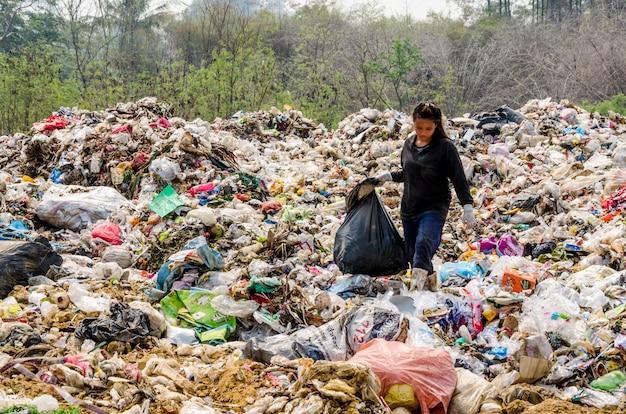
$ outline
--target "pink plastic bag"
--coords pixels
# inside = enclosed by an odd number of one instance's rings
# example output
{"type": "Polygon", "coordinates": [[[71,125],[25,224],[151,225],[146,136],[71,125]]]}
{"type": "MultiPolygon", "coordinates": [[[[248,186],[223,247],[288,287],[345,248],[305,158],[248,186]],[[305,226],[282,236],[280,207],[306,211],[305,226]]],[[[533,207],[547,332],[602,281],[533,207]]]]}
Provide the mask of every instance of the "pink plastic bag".
{"type": "Polygon", "coordinates": [[[523,246],[519,244],[512,234],[507,233],[498,240],[496,249],[499,256],[522,256],[524,250],[523,246]]]}
{"type": "Polygon", "coordinates": [[[121,228],[116,224],[111,222],[107,222],[96,226],[92,229],[91,234],[92,238],[98,238],[103,240],[113,245],[122,245],[121,232],[121,228]]]}
{"type": "Polygon", "coordinates": [[[349,361],[369,366],[381,381],[383,398],[387,393],[393,384],[408,384],[412,387],[420,404],[421,414],[446,414],[450,402],[456,387],[457,375],[453,362],[448,352],[444,350],[421,347],[414,347],[398,341],[391,342],[378,338],[370,341],[361,347],[349,361]]]}
{"type": "Polygon", "coordinates": [[[488,238],[484,238],[479,240],[478,243],[478,250],[483,253],[489,253],[495,249],[496,247],[496,240],[494,235],[492,235],[488,238]]]}
{"type": "Polygon", "coordinates": [[[188,191],[191,195],[195,195],[202,192],[209,192],[213,190],[215,186],[212,182],[211,182],[203,184],[197,185],[189,189],[188,191]]]}

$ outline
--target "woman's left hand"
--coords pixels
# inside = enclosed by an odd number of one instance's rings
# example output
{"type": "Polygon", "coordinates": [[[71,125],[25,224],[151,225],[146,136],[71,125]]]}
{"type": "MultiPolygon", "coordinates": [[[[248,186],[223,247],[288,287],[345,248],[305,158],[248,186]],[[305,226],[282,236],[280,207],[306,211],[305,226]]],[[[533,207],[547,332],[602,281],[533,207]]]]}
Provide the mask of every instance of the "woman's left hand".
{"type": "Polygon", "coordinates": [[[463,207],[463,211],[462,220],[465,225],[470,228],[473,228],[476,224],[476,220],[474,216],[473,207],[474,206],[468,205],[464,205],[463,207]]]}

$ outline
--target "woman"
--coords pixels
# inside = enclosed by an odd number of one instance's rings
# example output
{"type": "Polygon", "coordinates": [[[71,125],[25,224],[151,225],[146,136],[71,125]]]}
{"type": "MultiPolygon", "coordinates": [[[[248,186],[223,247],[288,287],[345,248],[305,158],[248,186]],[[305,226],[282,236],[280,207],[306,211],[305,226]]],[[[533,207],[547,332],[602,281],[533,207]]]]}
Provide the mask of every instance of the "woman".
{"type": "Polygon", "coordinates": [[[387,172],[376,178],[376,184],[380,185],[389,180],[404,183],[404,191],[401,204],[401,215],[407,256],[411,261],[412,267],[410,285],[410,290],[437,290],[438,278],[433,268],[432,259],[441,242],[442,231],[452,198],[449,181],[453,184],[458,198],[463,206],[463,222],[470,228],[476,224],[473,211],[473,202],[469,187],[457,149],[444,130],[441,108],[429,102],[420,102],[413,111],[413,133],[409,134],[403,146],[401,158],[401,171],[387,172]]]}

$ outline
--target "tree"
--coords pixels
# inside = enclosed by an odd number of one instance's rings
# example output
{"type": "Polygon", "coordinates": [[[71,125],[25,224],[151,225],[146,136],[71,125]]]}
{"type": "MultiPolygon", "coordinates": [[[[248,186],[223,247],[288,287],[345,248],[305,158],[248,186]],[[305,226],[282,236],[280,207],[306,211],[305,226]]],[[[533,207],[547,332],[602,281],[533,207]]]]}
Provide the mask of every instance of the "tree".
{"type": "MultiPolygon", "coordinates": [[[[408,84],[408,76],[411,72],[415,71],[418,65],[425,62],[420,50],[407,38],[403,39],[394,38],[389,52],[382,52],[377,60],[371,62],[371,68],[374,72],[382,75],[385,80],[389,82],[394,92],[398,108],[403,108],[407,102],[408,98],[408,94],[406,90],[401,88],[401,84],[408,84]]],[[[392,102],[386,98],[386,103],[388,107],[393,107],[392,102]]]]}
{"type": "Polygon", "coordinates": [[[388,50],[396,31],[397,20],[384,17],[382,8],[374,0],[348,11],[352,19],[349,23],[349,28],[344,33],[344,51],[342,55],[344,64],[343,68],[346,83],[353,85],[348,91],[351,102],[355,110],[364,106],[373,108],[386,106],[385,101],[380,98],[379,88],[383,87],[381,76],[374,71],[371,63],[377,59],[382,53],[388,50]]]}
{"type": "Polygon", "coordinates": [[[89,86],[89,66],[98,58],[105,60],[108,56],[103,56],[101,52],[107,48],[113,40],[106,26],[102,24],[106,21],[102,13],[102,9],[98,7],[98,3],[94,3],[88,0],[61,0],[53,9],[57,17],[62,23],[64,35],[62,38],[71,63],[81,83],[83,95],[89,86]]]}
{"type": "Polygon", "coordinates": [[[334,7],[332,2],[316,1],[307,4],[297,9],[295,15],[288,22],[287,29],[294,38],[293,54],[289,60],[284,66],[284,87],[294,98],[294,104],[309,115],[327,124],[331,124],[340,120],[349,104],[347,92],[348,90],[342,69],[345,63],[340,39],[344,37],[343,32],[348,26],[341,13],[334,7]]]}
{"type": "Polygon", "coordinates": [[[76,89],[72,81],[62,82],[60,75],[60,66],[56,60],[53,52],[44,48],[24,48],[20,54],[9,55],[0,53],[0,133],[11,133],[29,130],[33,123],[47,117],[61,106],[70,104],[77,101],[76,89]]]}
{"type": "Polygon", "coordinates": [[[46,9],[49,1],[27,0],[0,0],[0,52],[8,52],[15,51],[22,47],[39,42],[46,44],[50,44],[57,40],[57,21],[44,13],[37,12],[38,9],[46,9]]]}
{"type": "Polygon", "coordinates": [[[148,68],[156,70],[155,65],[160,56],[152,52],[162,43],[156,31],[163,19],[169,12],[168,2],[155,3],[150,0],[111,0],[107,4],[107,17],[116,23],[118,48],[115,63],[117,67],[125,77],[126,80],[131,80],[137,73],[148,68]]]}

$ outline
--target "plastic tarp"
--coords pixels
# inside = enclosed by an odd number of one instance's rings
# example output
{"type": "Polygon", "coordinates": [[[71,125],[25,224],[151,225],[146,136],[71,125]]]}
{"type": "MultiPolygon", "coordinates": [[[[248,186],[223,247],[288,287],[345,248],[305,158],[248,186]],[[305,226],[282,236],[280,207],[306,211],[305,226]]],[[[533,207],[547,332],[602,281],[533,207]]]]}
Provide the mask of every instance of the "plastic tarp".
{"type": "Polygon", "coordinates": [[[401,342],[390,342],[383,339],[374,339],[361,347],[349,361],[369,366],[381,381],[383,397],[388,393],[393,384],[406,384],[411,385],[420,403],[421,414],[428,414],[447,413],[448,407],[456,387],[457,377],[453,362],[448,352],[442,349],[436,349],[420,347],[413,347],[401,342]]]}

